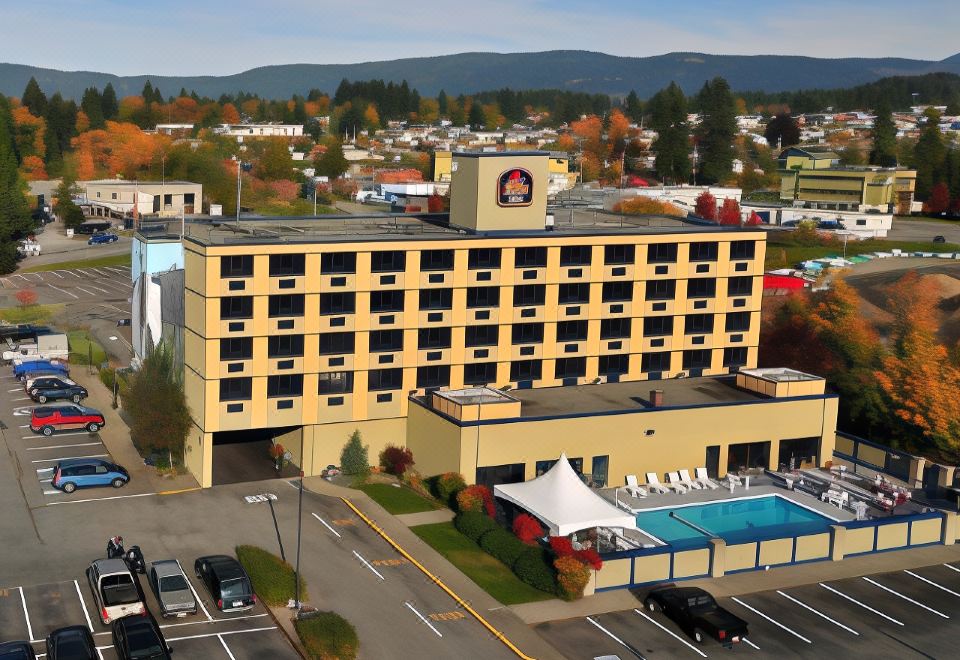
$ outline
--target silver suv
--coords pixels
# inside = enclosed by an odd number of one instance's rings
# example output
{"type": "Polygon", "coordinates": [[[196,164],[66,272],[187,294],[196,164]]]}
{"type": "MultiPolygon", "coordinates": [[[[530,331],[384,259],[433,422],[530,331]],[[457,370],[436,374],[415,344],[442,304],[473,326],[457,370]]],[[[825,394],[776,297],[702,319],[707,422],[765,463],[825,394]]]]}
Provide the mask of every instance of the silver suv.
{"type": "Polygon", "coordinates": [[[197,601],[184,573],[177,560],[159,560],[151,563],[149,578],[150,585],[160,605],[162,617],[183,617],[189,614],[197,614],[197,601]]]}

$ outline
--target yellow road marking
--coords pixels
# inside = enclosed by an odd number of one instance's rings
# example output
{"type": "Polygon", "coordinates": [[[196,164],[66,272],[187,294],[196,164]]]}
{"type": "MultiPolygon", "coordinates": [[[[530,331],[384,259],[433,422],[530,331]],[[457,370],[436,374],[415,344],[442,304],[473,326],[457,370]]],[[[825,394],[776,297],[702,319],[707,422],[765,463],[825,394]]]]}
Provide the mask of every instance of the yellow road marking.
{"type": "Polygon", "coordinates": [[[201,487],[192,487],[186,488],[173,490],[161,491],[155,494],[160,495],[170,495],[183,493],[201,490],[201,487]]]}
{"type": "Polygon", "coordinates": [[[451,612],[433,613],[428,615],[430,618],[436,621],[447,621],[465,619],[466,615],[462,612],[458,611],[449,611],[451,612]]]}
{"type": "Polygon", "coordinates": [[[355,526],[355,522],[353,520],[345,519],[336,519],[331,521],[333,524],[339,526],[355,526]]]}
{"type": "Polygon", "coordinates": [[[376,566],[397,566],[402,565],[408,563],[406,559],[397,559],[395,558],[393,559],[375,560],[370,563],[376,566]]]}

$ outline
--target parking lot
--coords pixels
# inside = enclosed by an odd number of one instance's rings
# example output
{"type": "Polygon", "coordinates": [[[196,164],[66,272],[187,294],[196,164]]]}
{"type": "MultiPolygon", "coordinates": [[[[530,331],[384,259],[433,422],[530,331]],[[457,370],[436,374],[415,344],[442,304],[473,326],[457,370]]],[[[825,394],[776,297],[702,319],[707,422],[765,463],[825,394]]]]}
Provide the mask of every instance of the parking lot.
{"type": "MultiPolygon", "coordinates": [[[[734,647],[734,654],[759,657],[779,656],[873,658],[943,658],[956,656],[955,636],[960,632],[960,562],[717,599],[719,604],[749,623],[749,637],[734,647]]],[[[648,613],[639,599],[636,609],[538,625],[537,631],[568,657],[580,660],[608,656],[624,658],[691,658],[717,656],[730,653],[711,639],[699,646],[662,613],[648,613]]]]}
{"type": "Polygon", "coordinates": [[[66,303],[83,300],[104,303],[122,303],[130,307],[127,299],[131,296],[130,266],[101,266],[95,268],[91,267],[16,274],[0,277],[0,287],[6,290],[32,289],[40,295],[45,303],[66,303]]]}

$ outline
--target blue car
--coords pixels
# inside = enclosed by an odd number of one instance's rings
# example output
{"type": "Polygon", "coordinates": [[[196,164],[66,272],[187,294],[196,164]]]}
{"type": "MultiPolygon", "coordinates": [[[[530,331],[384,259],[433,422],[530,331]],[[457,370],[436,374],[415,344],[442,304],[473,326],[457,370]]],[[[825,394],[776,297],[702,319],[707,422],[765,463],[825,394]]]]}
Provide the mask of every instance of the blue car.
{"type": "Polygon", "coordinates": [[[105,486],[111,486],[119,488],[127,484],[130,479],[128,472],[123,467],[104,460],[93,458],[83,458],[79,459],[69,459],[61,461],[56,466],[51,483],[53,487],[66,493],[72,493],[78,488],[105,486]]]}
{"type": "Polygon", "coordinates": [[[118,235],[110,233],[105,232],[94,234],[88,241],[88,245],[94,245],[111,243],[119,240],[118,235]]]}
{"type": "Polygon", "coordinates": [[[67,365],[61,362],[46,360],[30,360],[14,366],[13,371],[14,376],[20,380],[23,381],[30,377],[31,373],[46,375],[56,375],[69,376],[69,369],[67,365]]]}

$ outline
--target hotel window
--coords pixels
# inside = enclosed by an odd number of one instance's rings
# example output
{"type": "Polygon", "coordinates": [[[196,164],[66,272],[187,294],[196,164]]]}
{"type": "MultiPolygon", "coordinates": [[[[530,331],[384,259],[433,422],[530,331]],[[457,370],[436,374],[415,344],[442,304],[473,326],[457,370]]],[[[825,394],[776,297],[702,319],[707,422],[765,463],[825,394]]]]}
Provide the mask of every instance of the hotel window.
{"type": "Polygon", "coordinates": [[[269,256],[269,276],[297,276],[305,274],[305,254],[278,254],[269,256]]]}
{"type": "Polygon", "coordinates": [[[668,336],[673,334],[673,324],[674,318],[670,316],[663,316],[661,317],[650,317],[644,318],[644,337],[668,336]]]}
{"type": "Polygon", "coordinates": [[[321,333],[319,336],[319,355],[340,354],[346,354],[353,353],[355,349],[355,335],[351,332],[344,332],[340,333],[321,333]]]}
{"type": "Polygon", "coordinates": [[[753,259],[755,256],[756,241],[750,240],[748,241],[732,241],[730,244],[730,260],[740,260],[753,259]]]}
{"type": "Polygon", "coordinates": [[[288,294],[286,295],[273,295],[269,296],[268,307],[268,313],[269,317],[303,316],[304,312],[304,294],[288,294]]]}
{"type": "Polygon", "coordinates": [[[533,284],[531,285],[523,285],[515,286],[513,292],[513,300],[514,306],[532,306],[543,305],[545,302],[546,285],[540,284],[533,284]]]}
{"type": "Polygon", "coordinates": [[[443,250],[425,250],[421,252],[420,267],[421,271],[435,271],[452,270],[454,263],[454,250],[445,249],[443,250]]]}
{"type": "Polygon", "coordinates": [[[379,291],[371,291],[370,298],[370,312],[386,312],[403,311],[404,307],[404,291],[400,290],[383,290],[379,291]]]}
{"type": "Polygon", "coordinates": [[[592,255],[592,247],[587,245],[581,246],[565,246],[561,247],[560,262],[560,266],[590,266],[592,255]]]}
{"type": "Polygon", "coordinates": [[[716,289],[716,279],[712,278],[693,278],[688,280],[687,285],[687,298],[711,298],[715,297],[716,289]]]}
{"type": "Polygon", "coordinates": [[[469,287],[466,291],[466,304],[467,308],[489,307],[497,307],[499,304],[499,287],[469,287]]]}
{"type": "Polygon", "coordinates": [[[464,365],[464,383],[467,385],[486,385],[496,381],[497,371],[497,364],[493,362],[477,363],[464,365]]]}
{"type": "Polygon", "coordinates": [[[647,263],[675,263],[677,260],[677,251],[678,247],[676,243],[653,243],[648,246],[648,254],[647,263]]]}
{"type": "Polygon", "coordinates": [[[501,262],[501,248],[475,248],[468,251],[468,268],[471,270],[496,269],[500,268],[501,262]]]}
{"type": "Polygon", "coordinates": [[[449,348],[451,345],[451,328],[447,327],[432,327],[418,330],[418,349],[432,349],[449,348]]]}
{"type": "Polygon", "coordinates": [[[303,374],[285,374],[283,375],[268,376],[267,381],[267,394],[268,398],[297,396],[302,396],[303,374]]]}
{"type": "Polygon", "coordinates": [[[248,319],[253,317],[253,296],[232,296],[220,298],[220,307],[221,319],[248,319]]]}
{"type": "Polygon", "coordinates": [[[692,242],[689,247],[689,261],[694,262],[705,262],[716,261],[718,257],[718,242],[692,242]]]}
{"type": "Polygon", "coordinates": [[[386,369],[372,370],[368,372],[368,391],[393,390],[402,388],[403,382],[403,369],[399,368],[386,369]]]}
{"type": "Polygon", "coordinates": [[[432,365],[434,366],[417,367],[417,381],[416,386],[419,388],[436,388],[449,386],[450,380],[450,365],[432,365]]]}
{"type": "Polygon", "coordinates": [[[369,332],[369,352],[390,352],[402,350],[403,346],[403,330],[377,330],[369,332]]]}
{"type": "Polygon", "coordinates": [[[751,316],[751,312],[733,312],[726,315],[725,324],[725,332],[746,332],[750,330],[751,316]]]}
{"type": "Polygon", "coordinates": [[[575,357],[573,358],[558,358],[555,362],[555,372],[554,376],[556,379],[575,378],[584,377],[586,374],[586,357],[575,357]]]}
{"type": "Polygon", "coordinates": [[[604,249],[604,262],[608,265],[616,265],[633,264],[635,260],[635,246],[631,244],[629,245],[606,245],[604,249]]]}
{"type": "Polygon", "coordinates": [[[646,283],[645,300],[675,300],[676,280],[648,280],[646,283]]]}
{"type": "Polygon", "coordinates": [[[465,347],[490,346],[497,346],[499,339],[499,326],[495,325],[466,326],[465,347]]]}
{"type": "Polygon", "coordinates": [[[320,293],[320,314],[325,315],[350,314],[354,313],[355,309],[355,293],[351,292],[345,292],[341,293],[320,293]]]}
{"type": "Polygon", "coordinates": [[[711,367],[712,351],[708,349],[697,349],[695,350],[687,350],[683,351],[683,360],[682,367],[684,370],[693,369],[706,369],[711,367]]]}
{"type": "Polygon", "coordinates": [[[557,323],[556,328],[557,342],[582,341],[587,339],[588,325],[587,321],[581,320],[577,321],[564,321],[557,323]]]}
{"type": "Polygon", "coordinates": [[[220,361],[247,359],[252,358],[253,339],[250,337],[240,337],[236,338],[220,339],[220,361]]]}
{"type": "Polygon", "coordinates": [[[343,253],[325,253],[321,254],[321,274],[351,274],[356,272],[356,253],[348,252],[343,253]]]}
{"type": "Polygon", "coordinates": [[[735,347],[733,348],[725,348],[723,354],[723,367],[739,367],[747,365],[747,347],[735,347]]]}
{"type": "Polygon", "coordinates": [[[620,354],[616,355],[604,355],[599,357],[599,375],[615,375],[628,373],[629,369],[629,355],[625,354],[620,354]]]}
{"type": "Polygon", "coordinates": [[[544,323],[525,323],[523,324],[514,324],[512,327],[512,344],[517,345],[521,344],[542,343],[544,334],[544,323]]]}
{"type": "Polygon", "coordinates": [[[714,324],[714,316],[711,314],[693,314],[685,317],[685,334],[705,334],[713,332],[714,324]]]}
{"type": "Polygon", "coordinates": [[[729,297],[738,296],[748,296],[752,294],[753,284],[754,277],[744,276],[738,277],[730,277],[727,281],[727,292],[729,297]]]}
{"type": "Polygon", "coordinates": [[[586,283],[568,283],[559,285],[559,304],[584,303],[589,302],[590,289],[590,285],[586,283]]]}
{"type": "Polygon", "coordinates": [[[623,301],[628,301],[632,300],[633,292],[633,283],[626,281],[617,281],[613,282],[604,282],[602,288],[602,302],[623,301]]]}
{"type": "Polygon", "coordinates": [[[220,380],[220,401],[248,400],[251,398],[252,386],[252,378],[246,377],[228,378],[220,380]]]}
{"type": "Polygon", "coordinates": [[[452,308],[452,289],[445,288],[443,289],[431,289],[421,290],[419,294],[419,308],[422,310],[443,310],[452,308]]]}
{"type": "Polygon", "coordinates": [[[239,255],[237,256],[224,256],[220,258],[221,264],[221,278],[249,277],[253,275],[253,255],[239,255]]]}
{"type": "Polygon", "coordinates": [[[545,267],[547,260],[547,247],[521,247],[515,249],[515,268],[526,268],[545,267]]]}
{"type": "Polygon", "coordinates": [[[384,251],[380,252],[371,252],[371,272],[401,272],[405,270],[405,261],[406,253],[402,251],[384,251]]]}
{"type": "Polygon", "coordinates": [[[540,380],[542,376],[542,364],[540,360],[523,360],[511,362],[510,369],[510,380],[514,381],[540,380]]]}
{"type": "Polygon", "coordinates": [[[322,395],[327,394],[338,394],[351,393],[353,390],[353,372],[345,371],[338,372],[320,373],[318,384],[318,394],[322,395]]]}
{"type": "Polygon", "coordinates": [[[303,356],[304,344],[304,335],[277,335],[268,337],[268,358],[285,357],[299,357],[303,356]]]}
{"type": "Polygon", "coordinates": [[[613,318],[611,319],[601,319],[600,334],[601,339],[629,338],[631,330],[631,318],[613,318]]]}
{"type": "Polygon", "coordinates": [[[643,353],[641,359],[641,371],[645,373],[670,371],[671,365],[671,352],[656,352],[654,353],[643,353]]]}

